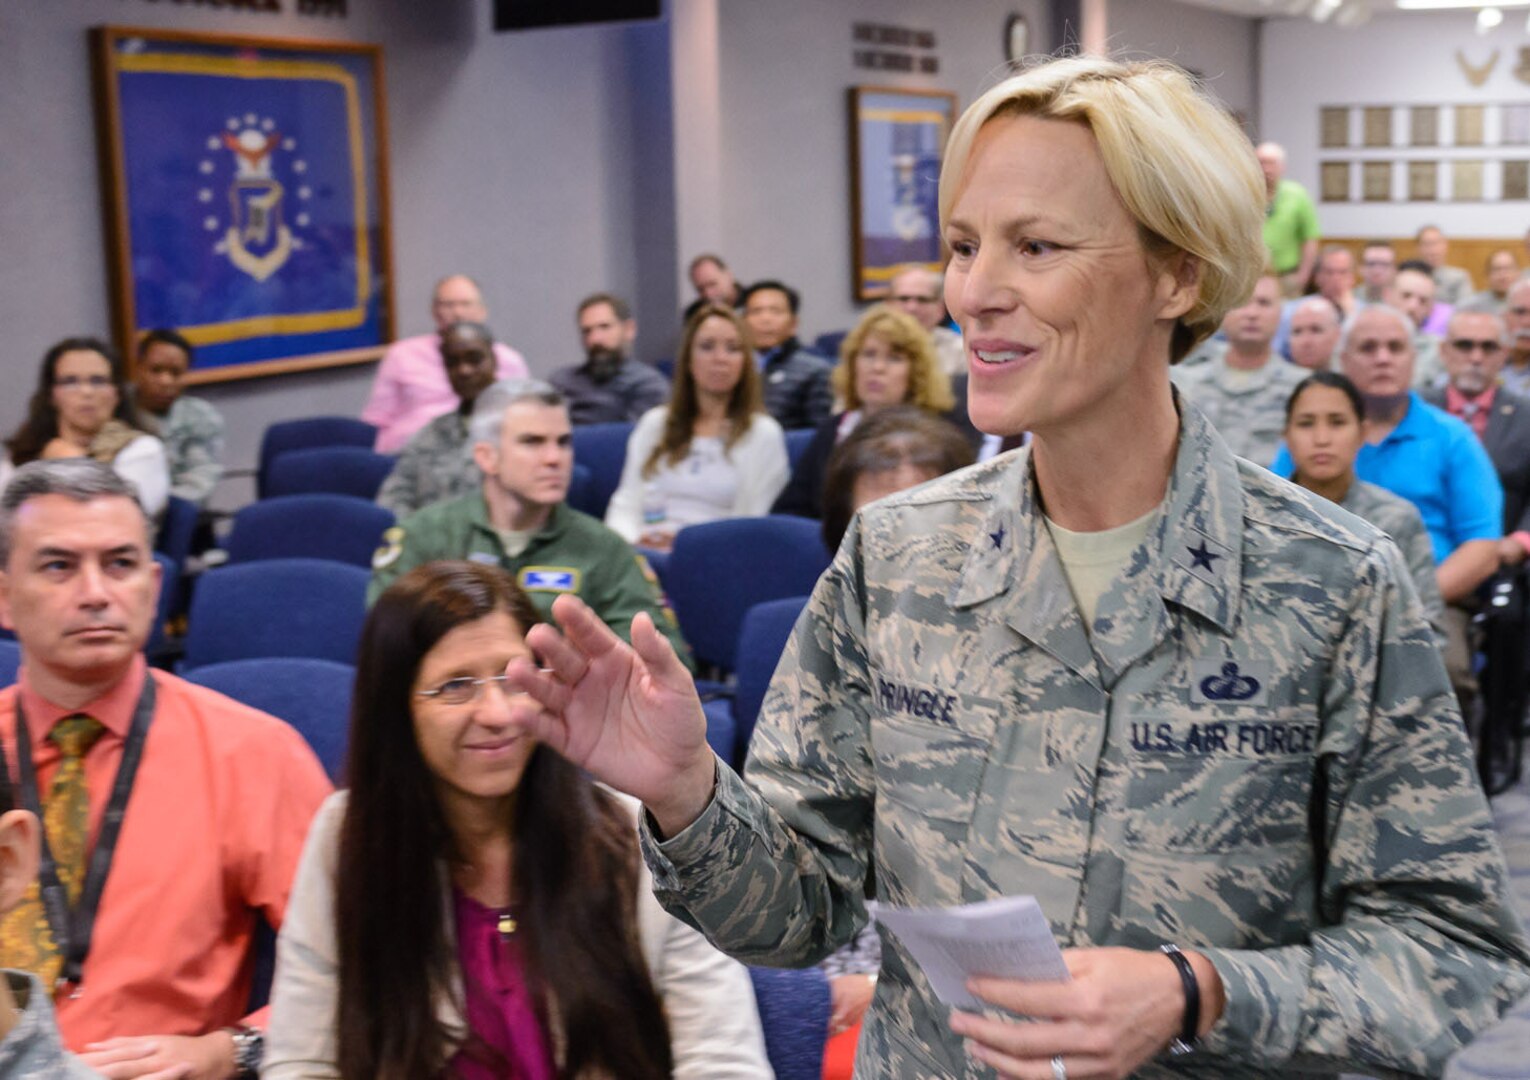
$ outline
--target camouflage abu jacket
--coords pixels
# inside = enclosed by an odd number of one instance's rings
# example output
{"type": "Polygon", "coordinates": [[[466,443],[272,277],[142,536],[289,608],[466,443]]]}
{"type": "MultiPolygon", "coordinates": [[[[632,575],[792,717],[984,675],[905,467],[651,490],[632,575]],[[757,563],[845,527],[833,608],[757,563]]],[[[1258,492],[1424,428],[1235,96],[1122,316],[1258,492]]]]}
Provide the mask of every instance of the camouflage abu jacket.
{"type": "MultiPolygon", "coordinates": [[[[857,520],[798,625],[767,696],[744,783],[722,766],[715,801],[695,824],[661,845],[646,831],[643,840],[660,900],[747,963],[809,964],[850,939],[865,920],[863,889],[873,868],[879,900],[899,905],[947,905],[1032,892],[1064,947],[1174,943],[1206,952],[1226,985],[1227,1011],[1196,1054],[1146,1064],[1138,1076],[1438,1075],[1447,1057],[1530,989],[1530,950],[1505,897],[1507,874],[1439,655],[1395,546],[1371,526],[1234,457],[1195,408],[1181,401],[1181,441],[1163,513],[1085,631],[1037,504],[1027,449],[878,502],[857,520]]],[[[857,1077],[993,1076],[967,1058],[921,973],[891,936],[857,1056],[857,1077]]]]}

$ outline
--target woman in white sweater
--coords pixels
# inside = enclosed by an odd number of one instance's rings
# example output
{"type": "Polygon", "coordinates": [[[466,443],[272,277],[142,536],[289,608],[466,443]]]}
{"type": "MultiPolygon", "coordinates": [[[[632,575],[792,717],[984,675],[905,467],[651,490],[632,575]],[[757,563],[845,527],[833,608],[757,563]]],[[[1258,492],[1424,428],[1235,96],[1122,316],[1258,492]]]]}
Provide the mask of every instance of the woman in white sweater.
{"type": "Polygon", "coordinates": [[[45,353],[26,419],[5,444],[6,454],[0,461],[0,490],[6,485],[15,469],[37,459],[88,456],[111,466],[117,474],[134,484],[145,512],[157,519],[166,505],[170,489],[168,462],[162,441],[134,426],[125,393],[125,382],[121,360],[107,343],[92,338],[67,338],[55,344],[45,353]]]}
{"type": "Polygon", "coordinates": [[[676,533],[687,525],[726,518],[765,515],[790,476],[784,434],[779,424],[764,412],[760,374],[752,359],[746,327],[732,310],[711,304],[698,310],[686,324],[669,403],[645,412],[629,439],[622,479],[607,508],[606,524],[630,542],[658,551],[669,551],[676,533]]]}

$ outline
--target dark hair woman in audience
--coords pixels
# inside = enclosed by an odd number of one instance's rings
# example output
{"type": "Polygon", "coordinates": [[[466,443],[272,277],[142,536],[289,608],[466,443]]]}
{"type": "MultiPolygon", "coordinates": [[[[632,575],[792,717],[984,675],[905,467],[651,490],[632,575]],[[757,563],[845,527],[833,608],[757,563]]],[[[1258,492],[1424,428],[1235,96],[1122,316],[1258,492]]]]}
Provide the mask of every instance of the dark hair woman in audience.
{"type": "Polygon", "coordinates": [[[833,449],[828,460],[824,484],[822,528],[825,544],[836,551],[854,513],[867,503],[972,464],[976,457],[970,444],[951,423],[915,406],[896,406],[871,415],[833,449]]]}
{"type": "Polygon", "coordinates": [[[952,409],[955,403],[949,379],[940,364],[930,335],[914,318],[885,304],[869,309],[841,343],[840,362],[833,372],[834,389],[844,409],[823,421],[793,471],[791,481],[773,506],[774,512],[817,518],[823,513],[823,486],[830,453],[865,419],[895,405],[913,405],[936,417],[952,409]]]}
{"type": "Polygon", "coordinates": [[[265,1065],[265,1077],[419,1078],[690,1077],[768,1077],[748,973],[658,906],[637,850],[636,805],[596,785],[569,763],[508,724],[510,700],[502,674],[511,659],[529,656],[524,633],[539,620],[533,604],[502,570],[465,562],[437,562],[410,571],[378,598],[362,633],[352,714],[348,790],[331,797],[315,819],[282,928],[265,1065]]]}
{"type": "Polygon", "coordinates": [[[0,488],[4,487],[15,468],[41,458],[90,457],[107,464],[137,487],[140,502],[152,517],[162,512],[169,495],[169,466],[162,441],[133,425],[122,363],[114,348],[94,338],[67,338],[53,345],[43,358],[25,421],[5,443],[7,455],[0,463],[0,488]]]}
{"type": "Polygon", "coordinates": [[[1409,501],[1356,477],[1355,462],[1365,441],[1363,424],[1364,402],[1357,388],[1345,375],[1321,370],[1300,381],[1287,401],[1284,437],[1295,466],[1291,481],[1337,504],[1387,533],[1401,549],[1428,620],[1438,630],[1443,629],[1443,603],[1437,584],[1431,541],[1417,510],[1409,501]]]}
{"type": "Polygon", "coordinates": [[[605,523],[630,542],[667,552],[680,528],[710,520],[765,515],[789,476],[784,434],[779,424],[764,411],[760,373],[752,358],[747,328],[731,308],[707,304],[688,320],[679,352],[670,401],[643,414],[629,439],[622,478],[608,506],[605,523]]]}

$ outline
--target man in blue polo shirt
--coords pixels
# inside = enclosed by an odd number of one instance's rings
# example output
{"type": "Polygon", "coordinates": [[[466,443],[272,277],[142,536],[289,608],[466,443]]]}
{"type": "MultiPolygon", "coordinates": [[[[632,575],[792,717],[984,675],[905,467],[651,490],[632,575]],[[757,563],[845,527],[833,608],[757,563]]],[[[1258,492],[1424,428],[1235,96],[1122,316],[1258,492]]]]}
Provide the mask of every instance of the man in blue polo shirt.
{"type": "MultiPolygon", "coordinates": [[[[1411,389],[1415,357],[1413,323],[1402,311],[1382,304],[1361,309],[1346,325],[1339,344],[1342,369],[1360,391],[1366,403],[1365,442],[1355,462],[1358,477],[1408,499],[1418,509],[1433,543],[1439,589],[1447,605],[1446,665],[1466,715],[1475,693],[1468,634],[1476,589],[1499,568],[1498,541],[1502,534],[1503,493],[1491,459],[1466,423],[1429,404],[1411,389]]],[[[1290,476],[1293,463],[1283,446],[1271,468],[1280,475],[1290,476]]]]}

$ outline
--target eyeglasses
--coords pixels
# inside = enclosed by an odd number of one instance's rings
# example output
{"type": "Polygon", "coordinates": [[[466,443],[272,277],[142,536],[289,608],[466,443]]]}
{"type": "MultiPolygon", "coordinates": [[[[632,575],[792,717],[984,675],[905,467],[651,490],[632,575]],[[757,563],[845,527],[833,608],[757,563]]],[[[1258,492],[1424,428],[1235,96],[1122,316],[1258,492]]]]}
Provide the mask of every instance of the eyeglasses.
{"type": "Polygon", "coordinates": [[[1456,339],[1449,343],[1451,348],[1458,353],[1468,353],[1479,350],[1486,356],[1496,355],[1503,348],[1502,343],[1496,340],[1484,340],[1456,339]]]}
{"type": "Polygon", "coordinates": [[[444,704],[454,706],[466,705],[477,700],[481,693],[481,688],[487,684],[496,684],[502,693],[506,693],[507,675],[500,675],[482,678],[458,677],[450,679],[433,689],[418,691],[417,696],[426,698],[437,699],[444,704]]]}
{"type": "Polygon", "coordinates": [[[113,384],[113,380],[108,376],[92,376],[84,377],[71,375],[57,378],[53,381],[53,386],[58,389],[70,390],[87,389],[96,390],[110,388],[113,384]]]}
{"type": "Polygon", "coordinates": [[[938,302],[939,298],[935,296],[909,295],[895,295],[888,297],[892,302],[900,304],[934,304],[938,302]]]}
{"type": "Polygon", "coordinates": [[[1394,260],[1382,258],[1384,259],[1364,259],[1361,264],[1368,267],[1391,267],[1396,265],[1394,260]]]}

